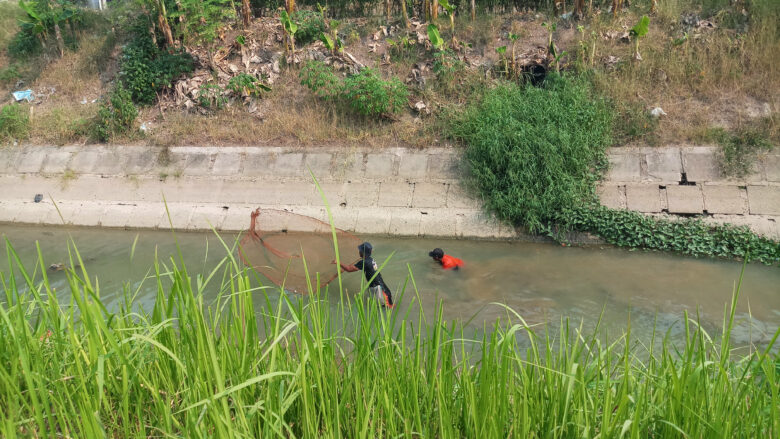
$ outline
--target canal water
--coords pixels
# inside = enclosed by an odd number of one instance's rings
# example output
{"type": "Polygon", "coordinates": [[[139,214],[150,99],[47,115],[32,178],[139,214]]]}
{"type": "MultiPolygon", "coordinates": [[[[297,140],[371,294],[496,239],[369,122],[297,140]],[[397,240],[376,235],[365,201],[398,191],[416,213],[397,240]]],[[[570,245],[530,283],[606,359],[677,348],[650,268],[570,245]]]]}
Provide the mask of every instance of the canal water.
{"type": "MultiPolygon", "coordinates": [[[[718,332],[742,269],[742,263],[709,259],[698,259],[654,252],[632,251],[608,247],[565,247],[548,243],[536,243],[361,237],[372,242],[376,261],[381,265],[389,257],[382,274],[399,302],[397,309],[402,312],[418,298],[424,309],[432,315],[439,299],[443,302],[444,319],[467,321],[471,327],[480,328],[506,316],[507,309],[496,304],[504,304],[519,314],[530,324],[549,323],[556,327],[564,317],[588,330],[594,327],[603,313],[602,328],[612,332],[622,332],[630,322],[632,334],[649,335],[655,327],[658,334],[679,338],[682,333],[684,312],[710,330],[718,332]],[[428,252],[436,247],[464,260],[466,265],[458,271],[444,271],[428,257],[428,252]],[[410,272],[414,279],[415,291],[410,280],[410,272]]],[[[155,295],[155,284],[151,280],[140,283],[151,267],[156,254],[161,262],[178,256],[173,233],[160,231],[134,231],[0,225],[0,232],[13,246],[28,269],[33,270],[37,258],[36,241],[40,246],[46,266],[68,262],[68,238],[73,237],[91,278],[98,278],[102,299],[110,308],[123,299],[123,288],[140,289],[136,304],[151,310],[155,295]]],[[[732,340],[738,344],[765,344],[780,325],[780,268],[750,263],[745,269],[732,340]]],[[[227,253],[214,233],[175,233],[190,274],[205,273],[214,267],[227,253]]],[[[69,297],[64,272],[48,272],[52,286],[56,288],[63,304],[69,297]]],[[[344,273],[343,278],[346,293],[355,294],[361,287],[360,273],[344,273]]],[[[0,271],[8,278],[8,260],[0,257],[0,271]]],[[[334,303],[339,297],[333,282],[329,293],[334,303]]],[[[233,234],[222,234],[229,246],[237,237],[233,234]]],[[[356,249],[354,255],[341,255],[347,262],[358,257],[356,249]]]]}

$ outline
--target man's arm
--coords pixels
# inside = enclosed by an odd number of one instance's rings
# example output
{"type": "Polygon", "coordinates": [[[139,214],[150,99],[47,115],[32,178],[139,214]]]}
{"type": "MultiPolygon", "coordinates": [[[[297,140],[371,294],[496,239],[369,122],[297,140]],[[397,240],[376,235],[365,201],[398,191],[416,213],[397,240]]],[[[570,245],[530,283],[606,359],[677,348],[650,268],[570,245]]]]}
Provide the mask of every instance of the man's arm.
{"type": "MultiPolygon", "coordinates": [[[[361,270],[353,264],[342,264],[344,263],[340,264],[341,269],[346,272],[355,272],[361,270]]],[[[334,260],[330,263],[335,264],[337,264],[336,260],[334,260]]]]}

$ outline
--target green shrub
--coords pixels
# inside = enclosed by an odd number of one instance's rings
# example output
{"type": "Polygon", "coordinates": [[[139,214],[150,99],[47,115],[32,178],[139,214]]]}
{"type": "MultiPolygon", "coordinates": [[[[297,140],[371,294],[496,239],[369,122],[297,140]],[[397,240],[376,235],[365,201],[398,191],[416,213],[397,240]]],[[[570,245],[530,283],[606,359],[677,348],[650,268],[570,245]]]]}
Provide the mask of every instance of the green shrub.
{"type": "Polygon", "coordinates": [[[191,72],[194,67],[194,60],[187,52],[175,52],[171,53],[161,50],[152,39],[142,21],[131,30],[131,40],[123,50],[120,68],[119,76],[124,86],[130,93],[134,102],[139,104],[148,105],[156,102],[158,92],[171,85],[172,81],[185,73],[191,72]]]}
{"type": "Polygon", "coordinates": [[[726,176],[743,177],[750,173],[758,153],[771,151],[774,146],[771,139],[769,126],[771,122],[768,118],[756,123],[742,126],[730,133],[722,129],[715,129],[711,136],[719,143],[722,149],[721,162],[721,168],[726,176]]]}
{"type": "Polygon", "coordinates": [[[133,127],[136,118],[138,114],[137,110],[132,101],[131,93],[120,83],[109,95],[108,97],[103,99],[93,124],[93,137],[101,141],[108,141],[115,135],[129,132],[133,127]]]}
{"type": "Polygon", "coordinates": [[[14,36],[8,44],[8,53],[13,59],[22,60],[40,52],[42,48],[41,42],[32,30],[33,26],[27,23],[22,23],[18,32],[14,36]]]}
{"type": "Polygon", "coordinates": [[[771,265],[780,263],[780,242],[760,237],[752,232],[748,228],[729,225],[709,225],[695,219],[665,220],[651,217],[632,211],[611,209],[601,206],[587,206],[570,209],[565,209],[558,218],[559,222],[574,230],[594,233],[613,245],[674,252],[694,256],[703,256],[739,259],[747,255],[749,259],[771,265]]]}
{"type": "Polygon", "coordinates": [[[0,68],[0,84],[5,84],[14,82],[21,78],[21,73],[20,73],[17,65],[11,65],[4,68],[0,68]]]}
{"type": "Polygon", "coordinates": [[[296,45],[301,47],[315,40],[319,39],[320,34],[326,31],[326,25],[322,15],[317,12],[305,10],[298,10],[293,13],[291,17],[294,22],[299,26],[295,36],[296,45]]]}
{"type": "Polygon", "coordinates": [[[29,114],[26,108],[16,103],[13,103],[0,108],[0,140],[16,139],[17,140],[27,138],[29,131],[29,114]]]}
{"type": "Polygon", "coordinates": [[[333,72],[332,68],[321,62],[315,61],[309,61],[304,64],[299,73],[299,77],[301,80],[301,84],[308,88],[318,97],[325,100],[338,98],[341,90],[341,79],[333,72]]]}
{"type": "Polygon", "coordinates": [[[406,103],[408,96],[408,91],[403,83],[398,78],[394,77],[384,81],[377,70],[370,68],[365,68],[356,74],[348,76],[343,82],[342,97],[350,108],[357,113],[366,116],[377,116],[400,112],[406,103]]]}
{"type": "Polygon", "coordinates": [[[304,65],[299,74],[302,84],[306,86],[321,99],[338,101],[346,106],[356,113],[363,116],[381,116],[399,112],[403,109],[408,97],[408,91],[403,83],[397,78],[393,77],[388,80],[383,80],[376,69],[365,68],[356,74],[348,76],[342,80],[333,72],[332,68],[320,62],[310,61],[304,65]]]}
{"type": "Polygon", "coordinates": [[[259,96],[264,91],[269,91],[272,89],[260,81],[260,80],[253,76],[245,73],[241,73],[230,79],[226,88],[239,96],[245,95],[252,96],[259,96]]]}
{"type": "Polygon", "coordinates": [[[605,148],[611,144],[612,114],[604,101],[591,98],[586,83],[550,74],[542,88],[505,83],[487,92],[481,102],[473,104],[461,115],[451,118],[449,125],[450,136],[466,144],[465,158],[471,173],[471,181],[483,199],[486,207],[495,212],[500,219],[524,226],[532,233],[544,232],[562,209],[581,205],[595,199],[594,187],[607,163],[605,148]]]}
{"type": "Polygon", "coordinates": [[[228,102],[224,95],[224,89],[217,84],[206,83],[201,85],[198,92],[198,102],[202,107],[210,109],[220,109],[228,102]]]}

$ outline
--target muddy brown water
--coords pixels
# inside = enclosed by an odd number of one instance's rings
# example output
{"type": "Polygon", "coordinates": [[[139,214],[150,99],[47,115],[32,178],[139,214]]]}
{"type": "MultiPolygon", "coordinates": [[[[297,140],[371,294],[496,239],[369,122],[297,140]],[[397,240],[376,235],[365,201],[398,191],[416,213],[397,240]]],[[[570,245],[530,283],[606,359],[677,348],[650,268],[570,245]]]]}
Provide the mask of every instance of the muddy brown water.
{"type": "MultiPolygon", "coordinates": [[[[432,316],[438,299],[443,301],[445,319],[460,319],[476,329],[507,316],[507,310],[496,303],[504,304],[519,313],[529,324],[548,323],[557,327],[563,317],[592,330],[603,311],[602,327],[612,332],[623,332],[630,321],[632,333],[647,336],[654,329],[678,339],[684,331],[683,316],[685,311],[717,334],[743,266],[738,262],[693,258],[655,252],[635,251],[606,247],[562,247],[555,244],[365,237],[373,243],[375,257],[380,264],[390,257],[382,273],[403,311],[419,297],[425,311],[432,316]],[[444,271],[426,255],[435,247],[441,247],[447,253],[463,259],[467,265],[458,271],[444,271]],[[417,294],[409,281],[409,272],[413,274],[417,294]],[[402,298],[401,289],[406,282],[407,286],[402,298]]],[[[35,242],[39,242],[46,266],[68,262],[67,239],[72,235],[91,277],[100,279],[101,298],[110,308],[122,300],[125,284],[133,291],[142,285],[137,300],[139,305],[151,310],[155,295],[155,285],[152,281],[140,282],[152,265],[156,252],[161,262],[177,256],[174,235],[170,232],[0,225],[0,233],[11,242],[27,267],[32,270],[37,257],[35,242]]],[[[766,344],[780,325],[780,268],[748,263],[744,274],[733,336],[735,343],[766,344]]],[[[227,253],[214,233],[176,233],[189,273],[207,272],[227,253]]],[[[50,281],[64,301],[69,295],[64,272],[49,272],[50,281]]],[[[347,294],[354,294],[361,286],[361,273],[345,273],[343,279],[347,294]]],[[[8,260],[0,257],[0,271],[8,278],[8,260]]],[[[236,234],[224,234],[223,238],[231,244],[236,234]]],[[[339,296],[332,287],[330,294],[334,303],[339,296]]],[[[341,256],[347,261],[357,258],[356,254],[341,256]]]]}

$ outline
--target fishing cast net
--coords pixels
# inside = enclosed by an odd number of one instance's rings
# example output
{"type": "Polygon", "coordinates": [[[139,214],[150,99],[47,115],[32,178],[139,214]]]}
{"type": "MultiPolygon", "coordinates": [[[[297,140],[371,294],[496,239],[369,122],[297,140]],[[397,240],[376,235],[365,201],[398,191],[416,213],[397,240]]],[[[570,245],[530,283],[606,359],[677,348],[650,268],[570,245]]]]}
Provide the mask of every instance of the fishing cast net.
{"type": "MultiPolygon", "coordinates": [[[[242,261],[277,285],[282,286],[289,291],[305,294],[312,290],[323,287],[337,278],[337,266],[330,262],[336,259],[330,225],[317,219],[285,211],[270,209],[258,209],[251,213],[250,227],[240,241],[239,253],[242,261]]],[[[358,259],[357,248],[361,241],[353,235],[345,231],[336,229],[340,259],[342,263],[348,264],[358,259]]]]}

